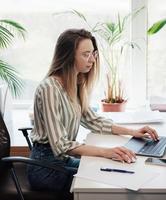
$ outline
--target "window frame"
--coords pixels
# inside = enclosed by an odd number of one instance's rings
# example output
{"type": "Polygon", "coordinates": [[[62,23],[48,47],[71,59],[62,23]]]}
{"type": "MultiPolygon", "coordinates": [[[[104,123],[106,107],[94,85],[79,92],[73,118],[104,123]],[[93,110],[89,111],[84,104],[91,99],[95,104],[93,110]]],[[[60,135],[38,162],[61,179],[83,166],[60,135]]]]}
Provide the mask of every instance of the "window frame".
{"type": "Polygon", "coordinates": [[[148,11],[147,7],[148,5],[148,1],[146,0],[131,0],[131,11],[137,10],[141,8],[143,8],[143,10],[132,20],[131,25],[131,41],[139,41],[139,45],[140,49],[136,48],[132,50],[131,55],[131,84],[132,85],[131,90],[130,97],[131,95],[131,102],[132,106],[136,107],[145,106],[147,102],[147,42],[148,18],[148,11]]]}

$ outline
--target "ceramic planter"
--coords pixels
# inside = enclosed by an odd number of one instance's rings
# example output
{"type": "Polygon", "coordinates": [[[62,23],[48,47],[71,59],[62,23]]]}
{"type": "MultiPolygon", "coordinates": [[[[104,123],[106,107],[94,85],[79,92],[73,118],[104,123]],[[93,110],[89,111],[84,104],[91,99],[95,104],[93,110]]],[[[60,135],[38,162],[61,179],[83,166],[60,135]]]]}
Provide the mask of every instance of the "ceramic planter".
{"type": "Polygon", "coordinates": [[[127,101],[124,100],[122,103],[107,103],[102,101],[101,103],[102,103],[101,107],[103,112],[124,112],[126,107],[127,101]]]}

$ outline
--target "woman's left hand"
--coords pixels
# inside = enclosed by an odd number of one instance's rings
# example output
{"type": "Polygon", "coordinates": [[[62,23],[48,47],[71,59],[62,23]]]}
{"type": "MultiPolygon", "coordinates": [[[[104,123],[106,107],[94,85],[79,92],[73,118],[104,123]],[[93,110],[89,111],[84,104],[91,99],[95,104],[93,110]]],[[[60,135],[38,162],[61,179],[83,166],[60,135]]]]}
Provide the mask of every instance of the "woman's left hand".
{"type": "Polygon", "coordinates": [[[145,137],[149,137],[156,141],[160,138],[159,137],[155,129],[152,128],[148,126],[145,126],[139,129],[133,130],[132,136],[133,134],[133,136],[138,138],[145,137]]]}

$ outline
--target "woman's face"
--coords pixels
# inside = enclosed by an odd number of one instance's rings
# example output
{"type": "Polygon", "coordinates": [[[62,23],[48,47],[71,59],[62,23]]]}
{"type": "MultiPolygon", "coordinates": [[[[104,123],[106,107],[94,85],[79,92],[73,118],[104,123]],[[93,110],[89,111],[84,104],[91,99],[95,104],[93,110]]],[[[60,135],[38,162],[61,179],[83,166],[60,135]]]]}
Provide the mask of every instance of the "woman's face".
{"type": "Polygon", "coordinates": [[[81,40],[79,44],[77,50],[76,48],[75,59],[75,66],[77,73],[85,73],[89,72],[92,67],[93,67],[93,63],[95,62],[95,59],[97,55],[97,54],[96,50],[94,53],[94,48],[91,40],[89,39],[85,39],[81,40]]]}

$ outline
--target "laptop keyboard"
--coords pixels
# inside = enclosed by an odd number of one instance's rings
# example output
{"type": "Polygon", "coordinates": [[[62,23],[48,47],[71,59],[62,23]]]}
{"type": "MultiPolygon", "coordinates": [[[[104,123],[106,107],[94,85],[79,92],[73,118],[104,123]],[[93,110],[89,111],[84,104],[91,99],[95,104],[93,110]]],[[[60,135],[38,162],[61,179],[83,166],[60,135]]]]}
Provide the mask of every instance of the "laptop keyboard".
{"type": "Polygon", "coordinates": [[[145,154],[153,156],[157,156],[162,155],[164,150],[165,150],[166,146],[166,138],[164,137],[160,137],[160,140],[159,141],[155,141],[151,140],[147,141],[147,143],[143,146],[145,147],[142,147],[138,153],[141,154],[145,154]]]}

